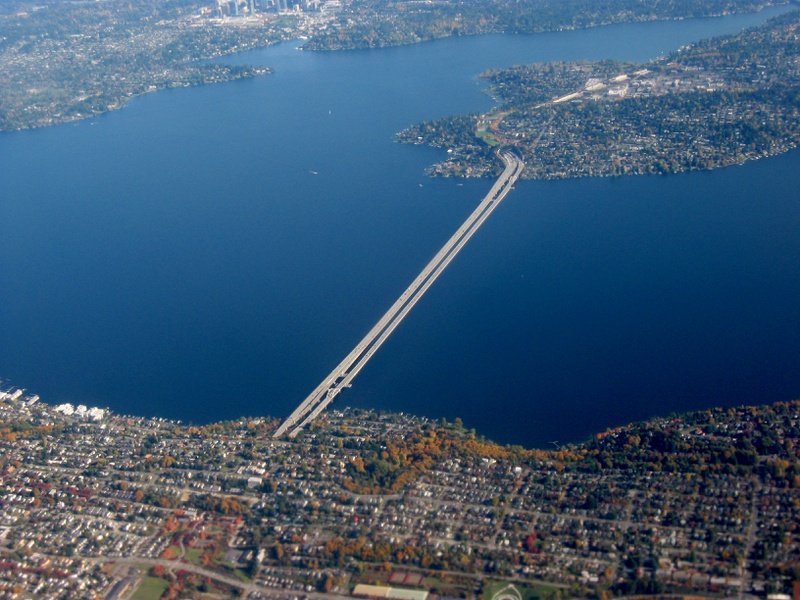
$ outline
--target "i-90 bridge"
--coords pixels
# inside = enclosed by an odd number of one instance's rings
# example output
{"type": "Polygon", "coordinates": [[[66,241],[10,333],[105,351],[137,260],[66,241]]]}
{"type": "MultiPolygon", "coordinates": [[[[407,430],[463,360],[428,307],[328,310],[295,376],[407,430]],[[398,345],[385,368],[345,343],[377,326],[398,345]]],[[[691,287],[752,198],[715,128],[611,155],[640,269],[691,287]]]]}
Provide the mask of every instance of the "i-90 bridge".
{"type": "Polygon", "coordinates": [[[511,151],[505,150],[498,153],[505,164],[505,170],[478,206],[377,323],[345,358],[286,419],[273,435],[278,438],[288,431],[289,437],[294,437],[320,414],[342,389],[350,386],[354,378],[473,235],[510,191],[524,168],[524,162],[511,151]]]}

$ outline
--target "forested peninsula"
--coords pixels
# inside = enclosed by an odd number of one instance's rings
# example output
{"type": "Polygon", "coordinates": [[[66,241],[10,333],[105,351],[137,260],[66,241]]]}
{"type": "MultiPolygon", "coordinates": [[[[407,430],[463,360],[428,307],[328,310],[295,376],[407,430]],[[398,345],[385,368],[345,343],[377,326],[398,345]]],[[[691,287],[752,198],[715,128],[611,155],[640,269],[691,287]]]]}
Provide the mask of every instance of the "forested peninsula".
{"type": "Polygon", "coordinates": [[[535,64],[482,73],[499,105],[489,114],[451,117],[417,125],[398,134],[399,141],[425,144],[448,149],[448,159],[430,168],[432,174],[446,176],[496,176],[503,168],[493,149],[499,146],[516,146],[526,162],[525,178],[537,179],[667,173],[723,167],[784,152],[798,146],[800,136],[800,11],[792,11],[739,34],[704,40],[650,63],[636,64],[613,61],[535,64]]]}

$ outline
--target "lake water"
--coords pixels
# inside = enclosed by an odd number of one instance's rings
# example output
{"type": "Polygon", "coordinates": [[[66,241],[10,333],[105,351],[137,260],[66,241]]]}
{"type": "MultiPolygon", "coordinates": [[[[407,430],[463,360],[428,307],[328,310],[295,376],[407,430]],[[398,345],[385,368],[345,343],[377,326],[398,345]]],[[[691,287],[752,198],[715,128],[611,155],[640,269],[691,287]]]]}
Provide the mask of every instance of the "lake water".
{"type": "MultiPolygon", "coordinates": [[[[99,119],[0,136],[0,377],[41,395],[45,401],[108,406],[118,412],[169,417],[202,423],[241,415],[287,415],[365,334],[481,199],[492,181],[428,180],[423,168],[443,156],[442,151],[396,144],[392,134],[420,120],[491,108],[477,72],[524,62],[608,58],[647,60],[704,36],[738,31],[784,9],[759,14],[666,23],[635,24],[531,36],[496,36],[450,39],[403,48],[323,54],[299,52],[290,43],[228,59],[276,67],[275,74],[251,80],[151,94],[99,119]]],[[[543,446],[554,440],[578,440],[607,427],[673,411],[800,398],[800,152],[721,171],[658,177],[520,183],[336,403],[462,419],[467,426],[501,442],[543,446]]]]}

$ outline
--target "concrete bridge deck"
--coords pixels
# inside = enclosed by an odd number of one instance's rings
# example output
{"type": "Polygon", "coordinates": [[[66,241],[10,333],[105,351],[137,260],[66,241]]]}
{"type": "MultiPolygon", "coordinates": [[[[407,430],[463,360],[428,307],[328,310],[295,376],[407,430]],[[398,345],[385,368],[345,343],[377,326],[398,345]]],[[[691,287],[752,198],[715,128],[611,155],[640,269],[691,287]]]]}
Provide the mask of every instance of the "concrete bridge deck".
{"type": "Polygon", "coordinates": [[[524,162],[511,151],[498,153],[506,165],[504,171],[478,206],[377,323],[345,358],[286,419],[274,433],[276,438],[288,432],[292,438],[319,415],[343,388],[349,387],[354,378],[468,241],[510,191],[524,168],[524,162]]]}

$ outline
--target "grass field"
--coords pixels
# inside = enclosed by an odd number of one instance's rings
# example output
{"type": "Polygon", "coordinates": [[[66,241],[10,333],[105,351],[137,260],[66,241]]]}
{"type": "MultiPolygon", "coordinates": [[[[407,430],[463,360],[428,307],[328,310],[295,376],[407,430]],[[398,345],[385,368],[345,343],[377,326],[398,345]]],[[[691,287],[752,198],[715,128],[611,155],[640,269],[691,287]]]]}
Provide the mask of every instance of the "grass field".
{"type": "Polygon", "coordinates": [[[148,576],[144,578],[144,579],[135,593],[131,598],[131,600],[158,600],[163,594],[169,585],[167,581],[162,579],[148,576]]]}
{"type": "Polygon", "coordinates": [[[202,563],[201,557],[202,553],[202,550],[197,548],[186,548],[185,558],[191,563],[199,565],[202,563]]]}
{"type": "Polygon", "coordinates": [[[476,135],[491,147],[495,147],[500,145],[500,142],[495,138],[494,134],[487,131],[479,132],[479,133],[476,135]]]}
{"type": "MultiPolygon", "coordinates": [[[[554,586],[550,586],[543,584],[537,584],[525,586],[515,583],[513,586],[519,594],[522,600],[535,600],[551,593],[559,588],[554,586]]],[[[489,583],[484,589],[483,594],[484,600],[493,600],[494,596],[509,586],[509,582],[498,582],[496,583],[489,583]]],[[[513,592],[508,595],[514,596],[513,592]]]]}

